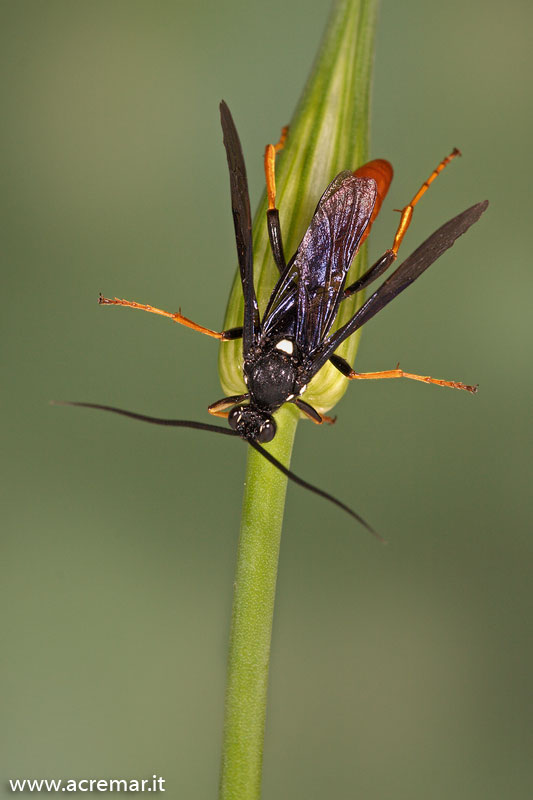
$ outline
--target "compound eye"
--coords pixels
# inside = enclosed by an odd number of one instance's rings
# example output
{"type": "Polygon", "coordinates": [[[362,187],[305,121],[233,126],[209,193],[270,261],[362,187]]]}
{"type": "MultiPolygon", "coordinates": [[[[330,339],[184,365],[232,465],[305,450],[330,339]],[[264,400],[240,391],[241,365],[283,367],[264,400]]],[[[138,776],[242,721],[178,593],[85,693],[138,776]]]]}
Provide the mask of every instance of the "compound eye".
{"type": "Polygon", "coordinates": [[[262,444],[270,442],[274,438],[276,431],[276,425],[274,419],[268,419],[264,422],[263,422],[259,430],[256,440],[257,442],[262,444]]]}
{"type": "Polygon", "coordinates": [[[230,426],[235,431],[240,420],[241,420],[243,408],[242,406],[235,406],[230,410],[228,417],[228,422],[230,426]]]}

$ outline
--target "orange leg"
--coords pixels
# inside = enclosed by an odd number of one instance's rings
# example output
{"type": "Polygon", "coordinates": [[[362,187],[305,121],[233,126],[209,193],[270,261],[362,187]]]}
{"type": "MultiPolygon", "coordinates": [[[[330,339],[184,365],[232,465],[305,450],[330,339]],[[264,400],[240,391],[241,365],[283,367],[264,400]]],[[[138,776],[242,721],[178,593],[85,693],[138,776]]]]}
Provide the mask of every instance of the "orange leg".
{"type": "Polygon", "coordinates": [[[228,409],[244,401],[249,399],[249,393],[226,397],[212,404],[208,408],[208,412],[214,416],[227,418],[229,413],[228,409]]]}
{"type": "Polygon", "coordinates": [[[407,378],[423,382],[451,388],[462,389],[473,393],[477,393],[477,386],[467,385],[460,382],[437,379],[428,376],[424,376],[408,373],[397,367],[396,369],[385,371],[362,373],[358,373],[352,370],[345,376],[354,380],[361,379],[373,379],[396,378],[407,378]]]}
{"type": "Polygon", "coordinates": [[[273,210],[276,206],[276,195],[275,172],[275,159],[276,155],[284,146],[288,133],[288,125],[282,128],[279,141],[275,145],[269,144],[265,147],[264,165],[268,202],[268,208],[273,210]]]}
{"type": "MultiPolygon", "coordinates": [[[[394,238],[393,247],[387,250],[357,281],[344,289],[344,297],[348,297],[366,287],[384,273],[396,259],[399,248],[410,225],[413,216],[414,208],[431,184],[450,161],[461,154],[456,147],[450,155],[443,159],[414,196],[409,204],[401,210],[401,218],[394,238]]],[[[361,244],[370,232],[371,226],[381,206],[382,201],[387,193],[392,177],[392,166],[386,160],[378,159],[363,165],[353,174],[360,177],[371,177],[376,181],[378,192],[376,203],[368,225],[361,239],[361,244]]]]}
{"type": "Polygon", "coordinates": [[[117,305],[145,311],[167,317],[180,324],[197,331],[222,341],[229,340],[231,337],[224,332],[217,332],[199,325],[191,320],[182,315],[180,311],[174,313],[165,311],[148,305],[116,298],[111,299],[100,295],[98,301],[102,305],[117,305]]]}
{"type": "Polygon", "coordinates": [[[218,411],[212,410],[208,408],[208,412],[212,415],[218,417],[224,418],[228,418],[230,412],[228,411],[218,411]]]}
{"type": "Polygon", "coordinates": [[[321,414],[322,418],[321,422],[316,424],[321,424],[326,423],[332,425],[336,423],[337,417],[332,417],[325,415],[321,414]]]}
{"type": "Polygon", "coordinates": [[[462,153],[455,147],[451,154],[442,160],[436,168],[430,175],[414,196],[409,204],[401,210],[401,217],[394,240],[392,250],[396,255],[412,219],[414,208],[418,202],[428,189],[431,184],[450,161],[462,153]]]}

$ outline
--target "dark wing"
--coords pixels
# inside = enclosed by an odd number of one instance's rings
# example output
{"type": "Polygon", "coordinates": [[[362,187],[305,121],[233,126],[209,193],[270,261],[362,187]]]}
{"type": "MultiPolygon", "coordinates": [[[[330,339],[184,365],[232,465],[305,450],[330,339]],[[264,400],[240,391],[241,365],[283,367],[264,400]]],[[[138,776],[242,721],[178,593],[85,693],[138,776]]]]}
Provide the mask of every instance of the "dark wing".
{"type": "Polygon", "coordinates": [[[453,245],[457,238],[466,232],[481,216],[488,206],[488,200],[473,206],[447,222],[436,231],[406,259],[374,293],[355,314],[353,318],[325,341],[314,359],[309,378],[317,372],[344,340],[362,326],[412,283],[448,249],[453,245]]]}
{"type": "Polygon", "coordinates": [[[376,182],[372,179],[356,177],[350,173],[338,176],[326,191],[297,252],[294,266],[298,273],[298,302],[296,332],[296,341],[305,352],[311,352],[322,343],[335,319],[345,283],[346,276],[363,234],[369,222],[377,195],[376,182]]]}
{"type": "Polygon", "coordinates": [[[253,345],[259,326],[258,306],[253,283],[252,221],[245,164],[240,142],[232,116],[226,104],[223,100],[220,104],[221,123],[230,176],[231,199],[238,259],[244,300],[243,344],[243,352],[245,356],[253,345]]]}
{"type": "Polygon", "coordinates": [[[346,171],[339,174],[326,189],[319,202],[310,224],[295,255],[275,287],[263,318],[261,336],[267,335],[278,326],[283,319],[292,319],[294,328],[291,332],[301,350],[308,353],[321,343],[334,321],[342,295],[346,276],[372,212],[376,198],[376,185],[373,179],[355,177],[352,172],[346,171]]]}

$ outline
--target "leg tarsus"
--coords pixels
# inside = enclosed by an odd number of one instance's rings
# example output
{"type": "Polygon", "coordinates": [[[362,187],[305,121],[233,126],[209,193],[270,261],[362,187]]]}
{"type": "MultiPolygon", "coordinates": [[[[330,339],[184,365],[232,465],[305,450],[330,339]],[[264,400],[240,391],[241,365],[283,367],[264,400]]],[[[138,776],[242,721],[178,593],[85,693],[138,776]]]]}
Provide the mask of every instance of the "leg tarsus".
{"type": "Polygon", "coordinates": [[[394,370],[364,373],[359,373],[352,369],[346,360],[335,354],[330,359],[331,363],[346,377],[351,380],[368,379],[406,378],[450,388],[462,389],[474,394],[477,393],[478,385],[467,385],[463,383],[454,381],[447,381],[433,378],[429,376],[423,376],[410,373],[404,371],[399,368],[399,362],[394,370]]]}
{"type": "Polygon", "coordinates": [[[455,381],[450,381],[409,373],[397,367],[396,369],[386,371],[363,373],[358,373],[353,370],[346,377],[352,380],[365,379],[372,379],[405,378],[439,386],[464,390],[474,394],[478,391],[478,385],[467,385],[461,382],[455,381]]]}
{"type": "Polygon", "coordinates": [[[176,312],[171,312],[165,311],[147,304],[143,304],[118,298],[107,298],[100,294],[97,302],[102,305],[116,305],[145,311],[169,318],[173,321],[191,329],[202,333],[220,341],[228,341],[242,337],[242,328],[235,328],[220,332],[214,331],[198,324],[186,317],[181,313],[181,309],[176,312]]]}

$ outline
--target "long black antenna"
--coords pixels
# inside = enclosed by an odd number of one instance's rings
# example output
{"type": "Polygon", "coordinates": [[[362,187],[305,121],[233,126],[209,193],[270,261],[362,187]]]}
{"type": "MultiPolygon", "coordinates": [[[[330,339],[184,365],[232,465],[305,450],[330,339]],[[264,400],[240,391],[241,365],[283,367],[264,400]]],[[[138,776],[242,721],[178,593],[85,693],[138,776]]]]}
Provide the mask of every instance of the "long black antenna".
{"type": "Polygon", "coordinates": [[[239,436],[236,432],[229,428],[223,428],[219,426],[193,421],[160,418],[142,414],[107,405],[84,402],[72,401],[50,401],[50,405],[59,405],[81,407],[106,411],[153,424],[174,427],[185,427],[213,432],[231,436],[239,436]]]}
{"type": "MultiPolygon", "coordinates": [[[[195,421],[160,418],[142,414],[107,405],[74,401],[51,401],[51,405],[62,405],[80,407],[105,411],[117,414],[148,423],[172,427],[185,427],[240,438],[238,434],[232,429],[195,421]]],[[[288,469],[277,459],[253,440],[247,440],[249,445],[262,455],[269,462],[296,484],[320,496],[334,504],[350,515],[366,528],[369,532],[381,542],[386,542],[359,514],[329,493],[304,480],[288,469]]]]}
{"type": "Polygon", "coordinates": [[[348,506],[324,490],[311,484],[299,477],[293,472],[287,468],[266,450],[253,440],[247,440],[249,445],[257,451],[267,460],[275,466],[284,474],[296,484],[322,497],[336,505],[355,519],[361,524],[374,536],[384,544],[386,540],[381,536],[356,512],[348,506]]]}

